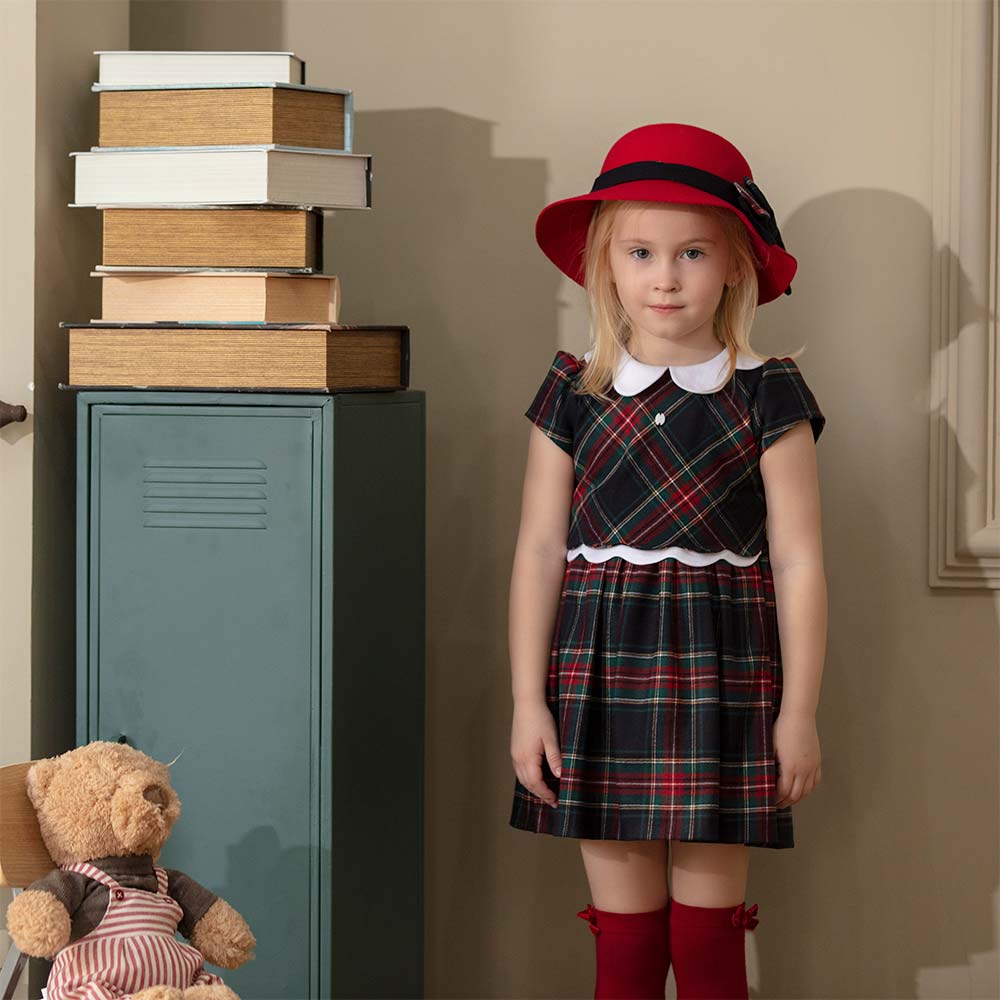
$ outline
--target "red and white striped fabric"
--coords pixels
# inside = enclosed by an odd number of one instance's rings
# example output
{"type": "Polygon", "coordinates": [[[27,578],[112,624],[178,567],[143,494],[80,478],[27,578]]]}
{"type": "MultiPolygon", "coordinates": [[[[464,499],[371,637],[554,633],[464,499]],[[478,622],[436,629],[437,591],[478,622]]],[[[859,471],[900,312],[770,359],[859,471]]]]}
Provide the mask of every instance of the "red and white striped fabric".
{"type": "Polygon", "coordinates": [[[223,983],[222,978],[203,969],[203,955],[198,950],[174,937],[183,914],[180,904],[168,895],[168,876],[163,868],[154,865],[158,886],[157,893],[122,886],[107,873],[88,862],[59,866],[62,870],[79,872],[104,884],[110,890],[108,907],[97,928],[57,953],[46,987],[46,1000],[126,1000],[133,992],[157,985],[185,988],[194,985],[223,983]]]}

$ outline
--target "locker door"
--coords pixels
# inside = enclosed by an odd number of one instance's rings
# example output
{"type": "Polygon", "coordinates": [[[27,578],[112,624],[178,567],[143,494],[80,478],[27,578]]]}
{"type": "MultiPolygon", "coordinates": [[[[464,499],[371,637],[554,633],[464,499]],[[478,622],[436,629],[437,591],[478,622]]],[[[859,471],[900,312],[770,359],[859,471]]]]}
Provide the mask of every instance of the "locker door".
{"type": "Polygon", "coordinates": [[[88,739],[118,740],[122,734],[137,748],[166,763],[181,755],[170,770],[183,810],[158,863],[183,870],[242,911],[258,940],[255,958],[239,970],[216,970],[245,999],[317,997],[320,865],[329,863],[328,851],[321,851],[320,726],[325,713],[320,702],[322,545],[323,424],[320,406],[108,405],[91,406],[88,704],[88,739]]]}

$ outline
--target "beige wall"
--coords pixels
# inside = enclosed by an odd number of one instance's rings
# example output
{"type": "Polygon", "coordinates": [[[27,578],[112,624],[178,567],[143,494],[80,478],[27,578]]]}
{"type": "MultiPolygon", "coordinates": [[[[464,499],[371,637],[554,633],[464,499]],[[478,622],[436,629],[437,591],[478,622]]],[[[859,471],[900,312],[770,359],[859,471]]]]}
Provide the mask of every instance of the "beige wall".
{"type": "MultiPolygon", "coordinates": [[[[128,46],[128,0],[93,2],[5,0],[0,4],[0,37],[4,45],[0,174],[0,399],[27,407],[28,419],[0,429],[0,571],[3,575],[3,599],[0,608],[0,766],[59,752],[74,745],[75,645],[74,398],[56,387],[66,376],[66,347],[59,320],[95,316],[97,290],[86,272],[100,259],[100,222],[65,207],[72,198],[72,164],[68,153],[96,142],[96,109],[90,89],[96,63],[93,48],[128,46]]],[[[30,995],[37,996],[49,965],[30,962],[30,995]]],[[[0,924],[5,929],[9,890],[0,890],[0,924]]],[[[16,997],[29,996],[29,976],[22,976],[16,997]]],[[[0,932],[0,950],[6,955],[8,937],[0,932]]]]}
{"type": "MultiPolygon", "coordinates": [[[[33,454],[28,486],[17,485],[17,506],[4,504],[0,535],[3,545],[2,569],[11,598],[4,621],[17,629],[1,636],[0,687],[11,727],[0,732],[3,764],[59,753],[75,743],[75,395],[56,388],[67,379],[66,338],[58,322],[99,316],[99,286],[87,274],[100,259],[100,217],[95,211],[66,207],[73,199],[73,150],[84,150],[97,142],[97,103],[89,88],[96,77],[95,49],[128,47],[129,0],[0,0],[7,16],[31,17],[32,35],[5,35],[5,116],[11,115],[2,149],[4,222],[0,236],[4,262],[3,330],[5,339],[2,399],[27,405],[29,421],[0,431],[0,444],[9,445],[24,434],[33,454]],[[33,157],[33,174],[14,189],[10,165],[33,157]],[[12,377],[22,366],[6,369],[16,353],[34,359],[26,379],[12,377]],[[8,613],[20,607],[22,594],[30,597],[30,612],[20,611],[15,622],[8,613]],[[7,51],[17,53],[17,63],[7,64],[7,51]],[[30,510],[19,506],[26,496],[31,498],[30,510]],[[33,378],[34,392],[24,387],[33,378]]],[[[32,960],[29,977],[22,978],[18,996],[38,996],[50,966],[32,960]]],[[[6,448],[0,463],[5,498],[15,494],[7,475],[18,452],[6,448]]],[[[10,895],[2,890],[3,915],[10,895]]]]}
{"type": "Polygon", "coordinates": [[[101,259],[101,218],[96,210],[67,207],[74,199],[72,151],[86,150],[97,143],[97,99],[90,89],[97,76],[94,49],[128,47],[129,0],[37,0],[36,130],[35,135],[35,364],[37,419],[35,429],[35,476],[33,609],[32,750],[35,757],[59,753],[75,744],[75,688],[75,573],[76,393],[58,389],[58,382],[68,382],[67,333],[57,325],[62,321],[86,321],[100,316],[100,286],[88,273],[101,259]]]}
{"type": "MultiPolygon", "coordinates": [[[[976,997],[997,995],[998,771],[998,594],[984,591],[933,591],[927,585],[933,63],[935,3],[915,2],[397,2],[133,2],[128,40],[119,3],[38,4],[50,49],[40,50],[37,191],[36,337],[53,420],[36,483],[36,619],[71,619],[67,523],[53,513],[72,496],[67,463],[72,414],[52,396],[57,364],[55,321],[88,317],[96,292],[86,274],[100,250],[98,213],[73,209],[68,151],[96,143],[93,48],[290,49],[306,60],[309,84],[355,89],[356,151],[374,154],[373,210],[335,213],[329,218],[328,267],[343,278],[343,321],[408,323],[412,334],[412,385],[428,391],[427,997],[585,997],[592,991],[593,938],[574,914],[590,899],[576,843],[511,830],[510,691],[506,644],[506,603],[528,426],[522,415],[556,348],[587,349],[583,291],[560,276],[533,243],[533,219],[547,201],[588,190],[610,142],[632,127],[652,121],[685,121],[720,131],[745,152],[800,266],[792,294],[761,309],[754,338],[757,348],[779,355],[808,344],[800,363],[829,419],[819,447],[831,626],[819,719],[824,781],[795,811],[797,849],[753,852],[747,898],[760,904],[761,927],[748,937],[750,984],[763,997],[976,997]]],[[[72,650],[58,628],[33,683],[44,690],[72,650]]],[[[22,680],[23,667],[4,663],[4,685],[22,680]]]]}
{"type": "MultiPolygon", "coordinates": [[[[31,705],[31,577],[32,461],[34,418],[34,402],[31,388],[33,365],[32,355],[35,156],[34,142],[35,36],[35,0],[19,0],[15,3],[0,4],[0,38],[3,42],[4,58],[0,63],[0,135],[22,141],[0,145],[0,399],[7,403],[26,406],[27,419],[0,428],[0,573],[4,579],[0,605],[0,765],[25,759],[30,755],[31,705]]],[[[0,955],[7,954],[6,912],[11,892],[0,888],[0,955]]],[[[28,995],[26,980],[15,995],[20,1000],[28,995]]]]}

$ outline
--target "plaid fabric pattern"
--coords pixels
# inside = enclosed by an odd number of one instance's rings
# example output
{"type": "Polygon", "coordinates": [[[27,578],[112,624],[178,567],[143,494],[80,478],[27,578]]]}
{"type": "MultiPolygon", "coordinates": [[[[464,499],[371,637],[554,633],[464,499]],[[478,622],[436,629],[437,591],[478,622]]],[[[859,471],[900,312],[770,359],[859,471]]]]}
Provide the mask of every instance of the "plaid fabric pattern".
{"type": "Polygon", "coordinates": [[[609,403],[574,393],[573,386],[584,363],[566,351],[559,351],[525,415],[575,460],[576,480],[567,547],[624,545],[647,549],[680,546],[708,553],[728,549],[744,556],[754,556],[765,544],[766,504],[759,464],[760,453],[800,420],[809,420],[816,441],[826,421],[793,358],[772,358],[756,369],[737,369],[727,385],[715,393],[691,393],[677,386],[666,371],[655,383],[633,396],[618,396],[609,403]]]}
{"type": "Polygon", "coordinates": [[[782,701],[782,669],[773,577],[766,541],[766,508],[759,454],[799,421],[807,418],[817,441],[826,421],[793,359],[774,357],[755,369],[739,369],[717,393],[690,393],[673,383],[669,371],[632,397],[611,392],[610,404],[572,390],[584,363],[559,350],[526,415],[574,459],[576,478],[567,548],[624,544],[649,550],[678,545],[706,553],[726,549],[760,558],[746,567],[719,560],[701,567],[670,558],[639,565],[618,557],[595,563],[579,557],[567,562],[548,666],[545,698],[557,724],[563,770],[558,779],[543,758],[542,777],[559,799],[553,809],[515,780],[510,826],[563,837],[632,840],[664,839],[745,844],[779,849],[794,847],[791,807],[776,808],[777,764],[771,731],[782,701]]]}
{"type": "Polygon", "coordinates": [[[509,825],[528,831],[575,838],[635,840],[662,839],[745,844],[773,848],[794,847],[791,807],[775,808],[777,767],[771,731],[781,702],[782,678],[771,571],[766,551],[756,563],[742,568],[723,560],[698,568],[670,558],[641,566],[617,557],[597,563],[579,557],[567,563],[547,676],[546,701],[557,723],[563,773],[557,779],[543,757],[542,777],[558,797],[558,807],[547,806],[516,779],[509,825]]]}

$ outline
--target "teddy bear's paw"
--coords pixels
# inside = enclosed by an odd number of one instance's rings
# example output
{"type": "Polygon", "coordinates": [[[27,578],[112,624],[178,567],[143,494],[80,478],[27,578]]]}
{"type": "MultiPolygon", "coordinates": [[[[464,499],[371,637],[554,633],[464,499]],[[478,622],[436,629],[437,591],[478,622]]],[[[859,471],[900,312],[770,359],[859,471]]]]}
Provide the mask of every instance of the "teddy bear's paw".
{"type": "Polygon", "coordinates": [[[29,889],[16,896],[7,909],[7,926],[11,939],[23,954],[41,958],[52,957],[69,942],[71,933],[71,922],[66,908],[55,895],[47,891],[29,889]]]}
{"type": "Polygon", "coordinates": [[[218,897],[195,925],[189,942],[202,953],[208,962],[226,969],[238,968],[254,957],[253,949],[257,942],[243,916],[223,899],[218,897]]]}
{"type": "Polygon", "coordinates": [[[210,984],[198,985],[187,988],[183,991],[183,1000],[239,1000],[238,995],[226,985],[220,984],[210,984]]]}
{"type": "Polygon", "coordinates": [[[183,992],[180,988],[163,985],[156,985],[131,994],[131,1000],[182,1000],[183,992]]]}

